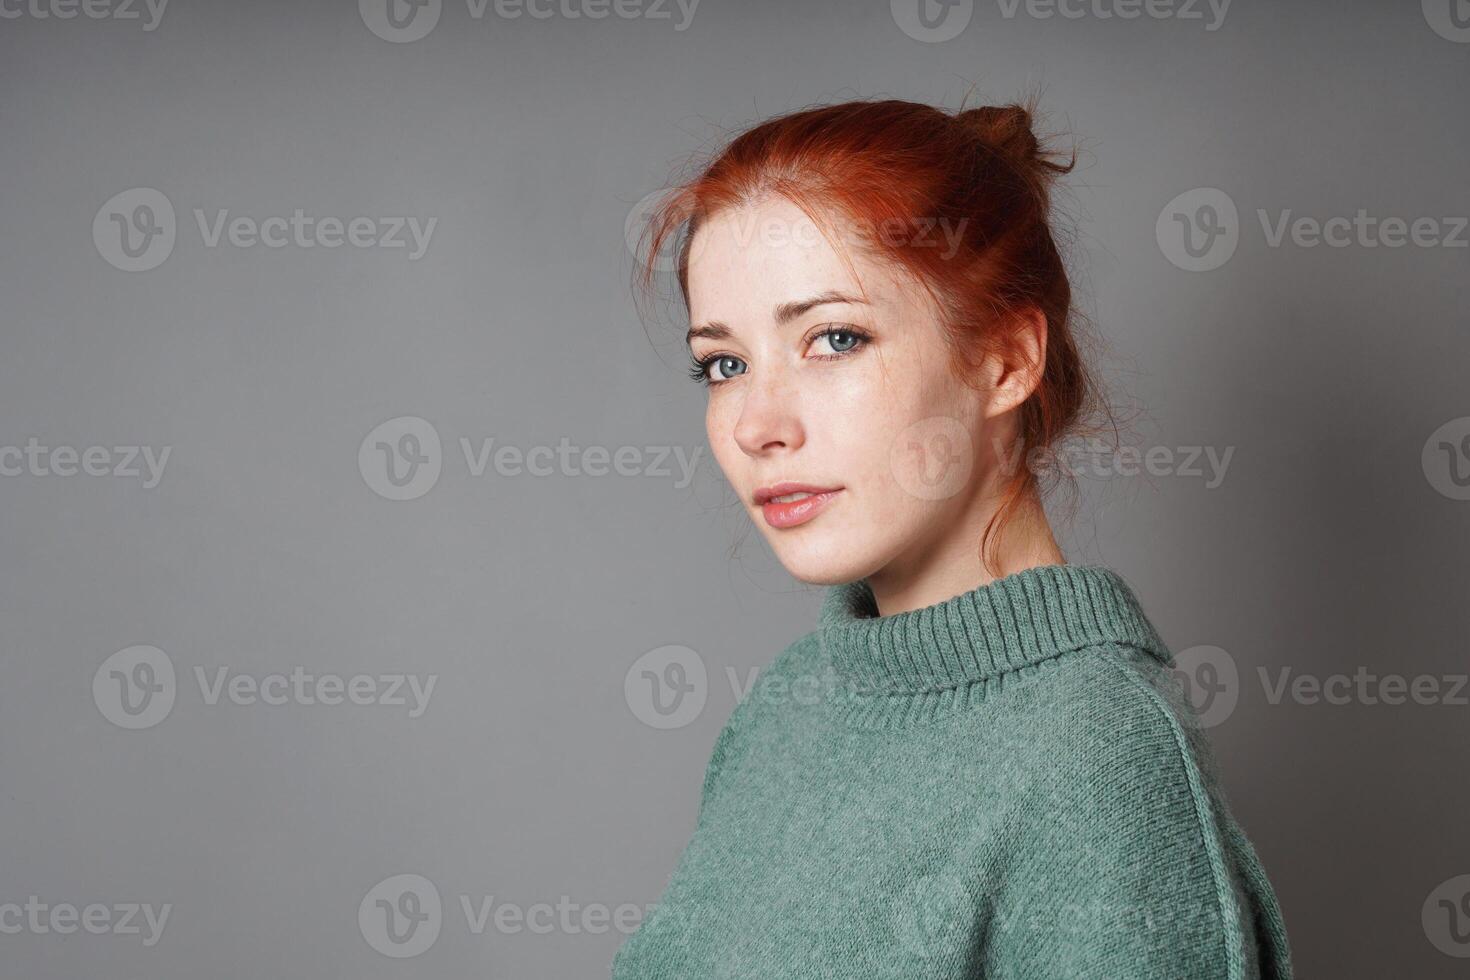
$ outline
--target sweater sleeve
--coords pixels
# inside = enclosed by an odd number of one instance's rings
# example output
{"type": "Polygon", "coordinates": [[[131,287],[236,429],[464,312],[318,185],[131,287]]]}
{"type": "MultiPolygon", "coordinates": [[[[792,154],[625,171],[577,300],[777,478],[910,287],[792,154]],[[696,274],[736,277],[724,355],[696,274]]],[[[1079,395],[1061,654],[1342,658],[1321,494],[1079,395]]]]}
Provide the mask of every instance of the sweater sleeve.
{"type": "Polygon", "coordinates": [[[1022,845],[996,894],[986,930],[987,980],[1289,980],[1290,971],[1272,895],[1261,896],[1253,852],[1244,852],[1200,729],[1164,673],[1143,671],[1126,659],[1103,656],[1097,659],[1096,686],[1068,708],[1057,744],[1047,747],[1045,767],[1033,780],[1026,811],[1018,816],[1022,845]]]}

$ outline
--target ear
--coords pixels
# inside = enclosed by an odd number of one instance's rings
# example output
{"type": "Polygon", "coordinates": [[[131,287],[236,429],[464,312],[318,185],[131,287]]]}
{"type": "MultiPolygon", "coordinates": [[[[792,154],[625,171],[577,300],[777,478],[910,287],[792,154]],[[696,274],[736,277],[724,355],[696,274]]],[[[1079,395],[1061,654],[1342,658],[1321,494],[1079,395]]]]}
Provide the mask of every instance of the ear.
{"type": "Polygon", "coordinates": [[[1013,312],[999,327],[1008,332],[990,362],[991,393],[986,411],[986,418],[998,416],[1017,408],[1027,400],[1040,383],[1046,359],[1047,327],[1045,315],[1033,306],[1013,312]]]}

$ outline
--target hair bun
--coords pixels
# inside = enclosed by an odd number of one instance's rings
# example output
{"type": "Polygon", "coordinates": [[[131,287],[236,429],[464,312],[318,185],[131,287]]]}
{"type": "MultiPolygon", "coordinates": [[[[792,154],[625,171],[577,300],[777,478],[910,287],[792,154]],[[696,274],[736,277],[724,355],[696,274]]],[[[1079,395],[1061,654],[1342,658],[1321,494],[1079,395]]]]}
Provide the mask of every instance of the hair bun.
{"type": "Polygon", "coordinates": [[[1031,115],[1023,106],[1013,105],[975,107],[958,113],[957,119],[977,133],[984,142],[998,152],[1018,162],[1025,162],[1037,157],[1040,147],[1031,127],[1031,115]]]}
{"type": "Polygon", "coordinates": [[[1020,169],[1033,172],[1038,168],[1053,173],[1068,173],[1075,164],[1075,150],[1070,160],[1053,158],[1056,154],[1043,145],[1033,131],[1032,111],[1018,103],[994,106],[980,106],[960,111],[955,117],[956,121],[978,136],[982,143],[1020,169]]]}

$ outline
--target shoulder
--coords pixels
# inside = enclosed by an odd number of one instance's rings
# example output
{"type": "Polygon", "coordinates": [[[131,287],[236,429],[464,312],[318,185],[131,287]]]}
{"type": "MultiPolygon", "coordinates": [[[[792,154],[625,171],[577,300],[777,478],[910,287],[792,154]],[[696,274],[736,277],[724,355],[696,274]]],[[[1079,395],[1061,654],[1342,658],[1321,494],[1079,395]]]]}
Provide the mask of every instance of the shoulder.
{"type": "Polygon", "coordinates": [[[1231,818],[1210,744],[1165,656],[1131,646],[1106,644],[1075,651],[1014,691],[1017,737],[1009,743],[1016,756],[1011,764],[1020,861],[1035,865],[1045,881],[1055,874],[1054,861],[1065,854],[1098,871],[1100,862],[1125,893],[1213,896],[1230,874],[1226,844],[1231,818]]]}
{"type": "Polygon", "coordinates": [[[1058,664],[1037,719],[1017,825],[1010,879],[1016,886],[1002,901],[997,928],[1021,946],[1038,943],[1064,958],[1114,969],[1149,963],[1139,974],[1235,978],[1254,941],[1254,925],[1230,843],[1234,824],[1216,775],[1212,754],[1183,690],[1164,661],[1151,652],[1120,645],[1089,648],[1058,664]],[[1075,925],[1058,933],[1058,922],[1075,925]]]}
{"type": "Polygon", "coordinates": [[[813,685],[820,682],[820,645],[817,632],[813,631],[797,638],[765,665],[759,668],[717,735],[706,770],[701,799],[701,810],[706,809],[716,794],[723,772],[739,765],[748,748],[748,744],[765,726],[761,716],[769,713],[770,706],[786,702],[801,695],[801,688],[809,677],[813,685]]]}
{"type": "Polygon", "coordinates": [[[820,677],[825,667],[819,631],[813,630],[798,637],[773,658],[759,673],[766,678],[780,678],[788,684],[809,677],[820,677]]]}
{"type": "Polygon", "coordinates": [[[1020,692],[1025,703],[1027,739],[1046,764],[1035,770],[1053,789],[1071,788],[1062,798],[1101,814],[1115,811],[1124,817],[1173,804],[1182,818],[1195,814],[1203,797],[1218,792],[1216,767],[1211,748],[1188,697],[1174,673],[1172,657],[1164,650],[1147,650],[1123,644],[1099,644],[1065,656],[1020,692]]]}
{"type": "Polygon", "coordinates": [[[738,701],[731,713],[726,727],[731,730],[730,738],[736,737],[735,730],[763,727],[788,714],[791,706],[808,706],[821,703],[824,686],[829,681],[818,632],[812,631],[799,636],[768,661],[755,668],[742,688],[738,701]]]}

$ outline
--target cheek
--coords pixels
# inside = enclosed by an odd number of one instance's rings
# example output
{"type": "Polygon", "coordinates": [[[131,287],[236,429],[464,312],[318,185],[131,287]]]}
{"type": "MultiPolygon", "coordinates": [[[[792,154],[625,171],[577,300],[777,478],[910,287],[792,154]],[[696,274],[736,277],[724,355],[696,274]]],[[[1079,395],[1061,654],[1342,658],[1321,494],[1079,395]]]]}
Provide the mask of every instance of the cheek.
{"type": "Polygon", "coordinates": [[[930,358],[896,358],[854,377],[852,386],[841,386],[830,392],[831,413],[824,412],[829,438],[854,481],[859,482],[869,503],[882,509],[891,527],[906,526],[947,509],[970,485],[977,461],[974,450],[975,393],[950,376],[940,361],[930,370],[920,369],[930,358]]]}
{"type": "Polygon", "coordinates": [[[705,418],[707,439],[718,464],[729,481],[737,486],[738,467],[744,455],[734,440],[733,430],[738,420],[738,409],[732,409],[733,399],[708,396],[705,418]]]}
{"type": "Polygon", "coordinates": [[[822,457],[832,463],[834,475],[841,475],[870,502],[890,507],[897,488],[890,460],[895,446],[911,418],[913,393],[902,388],[890,362],[885,366],[876,356],[848,369],[833,372],[813,405],[820,406],[810,416],[807,430],[810,444],[822,447],[822,457]]]}

